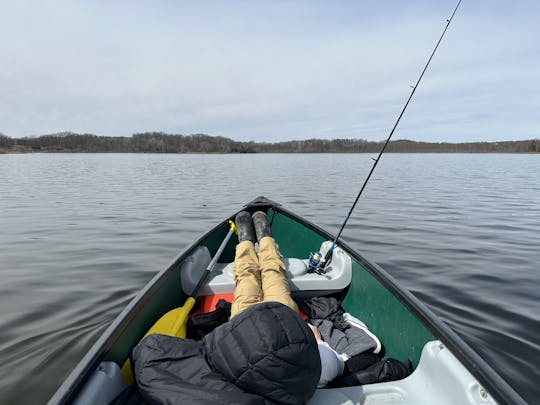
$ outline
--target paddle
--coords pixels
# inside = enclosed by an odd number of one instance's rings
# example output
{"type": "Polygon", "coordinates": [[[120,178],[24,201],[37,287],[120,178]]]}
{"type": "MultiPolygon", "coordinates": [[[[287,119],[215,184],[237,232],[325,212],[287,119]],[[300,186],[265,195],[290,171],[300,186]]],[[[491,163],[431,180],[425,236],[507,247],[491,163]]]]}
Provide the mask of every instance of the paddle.
{"type": "MultiPolygon", "coordinates": [[[[219,247],[216,253],[204,272],[198,283],[184,303],[182,307],[175,308],[169,311],[160,318],[146,333],[141,340],[152,334],[160,334],[182,338],[185,338],[187,330],[187,323],[190,312],[194,306],[196,297],[200,289],[204,284],[224,250],[233,232],[237,233],[236,227],[233,221],[229,221],[230,228],[225,238],[219,247]]],[[[133,384],[133,378],[130,361],[128,358],[122,368],[122,373],[127,384],[133,384]]]]}

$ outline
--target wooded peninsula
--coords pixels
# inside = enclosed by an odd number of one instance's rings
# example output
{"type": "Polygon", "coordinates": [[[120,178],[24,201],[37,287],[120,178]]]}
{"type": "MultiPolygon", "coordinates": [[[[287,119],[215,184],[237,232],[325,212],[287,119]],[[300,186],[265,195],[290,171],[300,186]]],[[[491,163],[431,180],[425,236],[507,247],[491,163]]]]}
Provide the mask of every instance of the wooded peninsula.
{"type": "MultiPolygon", "coordinates": [[[[137,133],[130,137],[114,137],[64,132],[33,137],[13,138],[0,134],[0,153],[64,152],[69,153],[228,153],[379,153],[385,141],[377,142],[360,139],[335,139],[331,140],[319,139],[298,140],[270,143],[266,142],[240,142],[225,137],[200,134],[185,135],[156,132],[137,133]]],[[[540,153],[540,138],[520,141],[454,143],[435,143],[400,140],[391,141],[385,151],[392,153],[540,153]]]]}

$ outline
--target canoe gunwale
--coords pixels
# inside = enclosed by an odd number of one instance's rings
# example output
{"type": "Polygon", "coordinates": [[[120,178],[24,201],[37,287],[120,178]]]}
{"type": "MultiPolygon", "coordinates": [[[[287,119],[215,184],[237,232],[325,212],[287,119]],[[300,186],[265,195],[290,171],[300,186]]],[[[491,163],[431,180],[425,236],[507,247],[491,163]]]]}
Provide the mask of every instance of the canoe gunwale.
{"type": "MultiPolygon", "coordinates": [[[[338,245],[357,261],[404,305],[447,347],[490,394],[498,403],[521,404],[527,404],[509,384],[505,381],[460,337],[440,319],[424,304],[409,291],[399,286],[396,280],[381,267],[362,256],[343,241],[339,241],[338,245]]],[[[50,404],[65,404],[71,402],[120,336],[130,323],[148,303],[163,284],[167,282],[176,267],[191,254],[193,250],[214,233],[227,226],[228,220],[233,218],[240,210],[235,212],[199,238],[176,257],[167,267],[160,271],[140,290],[82,358],[48,402],[50,404]]],[[[327,231],[284,208],[279,204],[263,197],[259,197],[242,208],[252,211],[259,209],[264,210],[271,210],[285,215],[320,234],[329,240],[336,238],[327,231]]]]}

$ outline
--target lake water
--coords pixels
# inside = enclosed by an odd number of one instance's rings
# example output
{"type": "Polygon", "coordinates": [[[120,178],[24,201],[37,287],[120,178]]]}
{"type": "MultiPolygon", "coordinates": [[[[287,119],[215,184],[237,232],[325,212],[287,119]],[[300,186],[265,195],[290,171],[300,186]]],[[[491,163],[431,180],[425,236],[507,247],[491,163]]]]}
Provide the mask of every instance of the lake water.
{"type": "MultiPolygon", "coordinates": [[[[28,154],[0,156],[0,402],[4,404],[43,404],[47,400],[96,339],[142,287],[192,241],[256,196],[264,195],[336,234],[370,167],[373,155],[355,154],[287,155],[159,155],[137,154],[28,154]]],[[[342,237],[370,260],[377,262],[435,312],[531,404],[540,397],[538,364],[540,359],[540,155],[470,155],[390,154],[383,156],[342,237]]]]}

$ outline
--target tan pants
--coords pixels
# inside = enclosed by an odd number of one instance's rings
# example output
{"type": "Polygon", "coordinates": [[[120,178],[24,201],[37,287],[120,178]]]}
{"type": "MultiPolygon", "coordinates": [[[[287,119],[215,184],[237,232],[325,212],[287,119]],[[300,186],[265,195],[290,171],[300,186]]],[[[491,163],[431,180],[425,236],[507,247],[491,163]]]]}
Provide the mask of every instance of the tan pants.
{"type": "Polygon", "coordinates": [[[234,299],[231,310],[231,318],[254,304],[265,301],[276,301],[288,306],[294,310],[298,310],[297,306],[291,297],[290,287],[285,274],[285,266],[281,259],[274,239],[270,237],[264,237],[259,242],[259,252],[258,257],[253,243],[249,241],[243,241],[236,246],[236,253],[233,270],[235,284],[234,299]]]}

